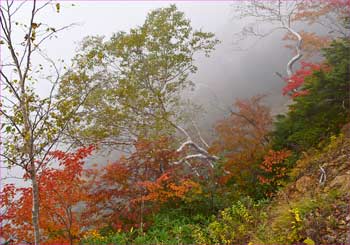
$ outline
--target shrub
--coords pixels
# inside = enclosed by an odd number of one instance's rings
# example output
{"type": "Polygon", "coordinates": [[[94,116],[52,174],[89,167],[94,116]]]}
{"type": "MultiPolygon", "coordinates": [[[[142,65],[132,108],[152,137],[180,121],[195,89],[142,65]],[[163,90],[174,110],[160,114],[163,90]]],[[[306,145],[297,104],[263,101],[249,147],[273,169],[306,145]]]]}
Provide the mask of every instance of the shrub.
{"type": "Polygon", "coordinates": [[[266,201],[255,202],[249,196],[236,202],[229,208],[224,209],[220,214],[218,218],[213,220],[210,224],[204,227],[197,225],[193,226],[193,235],[196,243],[203,244],[229,244],[236,243],[241,244],[249,242],[250,237],[255,233],[261,230],[260,226],[266,218],[266,214],[263,210],[266,201]]]}

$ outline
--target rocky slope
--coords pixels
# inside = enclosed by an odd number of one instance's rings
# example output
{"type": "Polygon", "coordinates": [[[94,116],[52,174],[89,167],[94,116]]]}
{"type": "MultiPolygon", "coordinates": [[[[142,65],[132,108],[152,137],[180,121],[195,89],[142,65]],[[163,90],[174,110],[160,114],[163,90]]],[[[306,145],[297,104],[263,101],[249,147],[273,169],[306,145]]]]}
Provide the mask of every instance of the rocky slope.
{"type": "Polygon", "coordinates": [[[350,123],[342,129],[342,133],[338,137],[333,136],[329,145],[320,150],[312,150],[305,152],[294,168],[291,173],[291,180],[288,185],[279,192],[266,211],[268,217],[264,225],[263,232],[257,232],[256,237],[252,241],[253,244],[295,243],[295,241],[305,244],[350,244],[350,123]]]}

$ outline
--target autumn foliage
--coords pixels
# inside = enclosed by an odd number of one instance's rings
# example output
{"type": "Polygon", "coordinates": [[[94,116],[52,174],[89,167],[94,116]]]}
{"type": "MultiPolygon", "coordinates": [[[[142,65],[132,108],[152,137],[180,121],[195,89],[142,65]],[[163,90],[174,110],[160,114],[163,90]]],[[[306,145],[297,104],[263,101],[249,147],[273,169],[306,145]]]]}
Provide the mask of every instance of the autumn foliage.
{"type": "Polygon", "coordinates": [[[264,157],[264,158],[263,162],[262,162],[259,167],[263,172],[263,174],[258,177],[259,181],[263,184],[270,184],[277,181],[281,179],[287,175],[287,167],[283,164],[286,159],[291,156],[291,151],[287,150],[283,150],[279,151],[269,150],[267,154],[264,157]]]}
{"type": "MultiPolygon", "coordinates": [[[[266,230],[270,229],[266,205],[273,205],[274,194],[293,177],[290,173],[303,153],[317,151],[338,135],[341,127],[348,122],[350,112],[348,96],[349,86],[349,39],[344,37],[335,42],[332,35],[321,36],[309,31],[300,31],[303,41],[302,53],[306,59],[323,48],[324,60],[319,63],[301,62],[298,70],[288,69],[288,74],[294,74],[284,79],[286,83],[281,93],[293,97],[293,104],[286,106],[284,114],[273,117],[269,108],[264,103],[265,95],[257,95],[247,99],[237,99],[225,117],[217,122],[210,133],[204,132],[203,137],[193,122],[196,133],[192,133],[187,115],[181,115],[183,102],[180,95],[193,84],[187,79],[196,69],[192,55],[201,48],[207,54],[216,44],[211,33],[193,32],[193,38],[186,40],[192,31],[187,19],[173,6],[153,12],[144,26],[138,29],[131,29],[130,34],[120,33],[104,44],[100,38],[86,39],[86,58],[74,60],[79,64],[68,73],[67,87],[62,91],[67,97],[61,103],[65,110],[74,103],[67,99],[82,91],[80,81],[85,83],[93,72],[91,86],[95,88],[84,109],[73,117],[83,116],[77,125],[67,125],[67,135],[72,127],[83,144],[97,143],[70,151],[52,151],[46,146],[49,152],[41,155],[46,161],[39,161],[37,157],[28,158],[33,164],[21,164],[25,173],[22,179],[32,183],[32,187],[9,184],[2,186],[0,197],[1,239],[18,244],[38,244],[34,238],[35,221],[39,218],[40,244],[168,244],[250,243],[268,240],[266,230]],[[115,150],[111,146],[128,152],[106,163],[85,164],[89,156],[99,149],[115,150]],[[119,58],[122,65],[119,77],[112,73],[105,77],[103,73],[111,68],[119,58]],[[95,78],[107,83],[95,87],[95,78]],[[261,240],[250,240],[255,236],[261,236],[261,240]],[[174,34],[180,43],[173,43],[174,39],[174,34]],[[170,12],[172,19],[166,19],[170,12]],[[107,59],[109,54],[113,62],[107,59]],[[161,30],[165,25],[168,29],[161,30]]],[[[329,15],[346,22],[350,8],[350,0],[311,1],[298,1],[293,20],[311,24],[327,21],[329,15]]],[[[297,243],[308,241],[304,236],[296,236],[302,221],[301,212],[294,210],[295,215],[280,223],[295,232],[286,240],[297,243]]],[[[18,146],[18,137],[13,135],[14,143],[6,148],[16,158],[17,150],[23,159],[26,154],[20,152],[22,146],[18,146]]],[[[313,172],[321,170],[321,174],[330,182],[330,170],[312,163],[313,172]]],[[[55,134],[62,125],[54,127],[48,119],[48,128],[55,134]]],[[[39,110],[35,120],[44,120],[45,115],[39,110]]],[[[8,136],[14,130],[22,130],[4,126],[8,136]]],[[[284,39],[295,41],[292,31],[284,39]]],[[[274,10],[261,4],[262,8],[271,14],[274,10]]],[[[46,134],[47,140],[50,144],[53,139],[51,134],[46,134]]],[[[342,29],[332,29],[339,36],[342,29]]],[[[12,120],[24,121],[15,115],[12,120]]],[[[26,140],[28,134],[19,132],[26,140]]],[[[61,118],[59,114],[51,113],[54,117],[61,118]]],[[[13,160],[10,166],[19,165],[13,160]]],[[[32,142],[33,150],[38,146],[32,142]]]]}
{"type": "MultiPolygon", "coordinates": [[[[346,23],[349,21],[350,11],[350,0],[329,0],[325,1],[311,0],[306,1],[300,1],[297,5],[292,21],[305,23],[310,27],[300,31],[299,32],[303,40],[302,49],[303,57],[307,59],[320,54],[320,50],[329,46],[332,40],[336,38],[349,38],[349,32],[339,23],[346,23]],[[322,26],[327,32],[323,34],[320,34],[313,26],[322,26]]],[[[295,41],[296,37],[289,32],[284,36],[283,40],[295,41]]],[[[287,43],[286,48],[294,49],[296,45],[288,44],[287,43]]]]}
{"type": "Polygon", "coordinates": [[[128,230],[132,227],[140,227],[141,222],[144,228],[147,224],[145,221],[147,215],[156,210],[162,204],[169,201],[175,202],[181,200],[185,200],[187,193],[201,192],[199,185],[184,174],[184,170],[182,165],[174,165],[179,154],[171,147],[170,138],[162,137],[157,140],[138,140],[135,144],[135,152],[128,157],[121,157],[118,161],[108,164],[102,169],[93,169],[87,170],[89,181],[87,186],[89,194],[88,204],[83,216],[86,221],[86,225],[91,225],[100,228],[108,224],[112,229],[119,230],[128,230]]]}
{"type": "Polygon", "coordinates": [[[269,109],[262,104],[263,96],[255,96],[250,99],[242,100],[237,100],[235,104],[236,111],[232,111],[229,117],[219,122],[216,126],[216,131],[219,138],[212,144],[212,151],[223,154],[225,161],[223,166],[225,174],[220,179],[225,182],[232,178],[236,179],[237,183],[245,185],[247,180],[251,179],[252,175],[254,175],[254,169],[257,162],[263,155],[269,143],[268,133],[272,125],[272,120],[269,109]]]}
{"type": "Polygon", "coordinates": [[[192,197],[188,194],[201,194],[201,188],[199,184],[190,179],[180,179],[180,181],[176,181],[176,177],[168,173],[165,173],[159,177],[156,181],[146,181],[139,184],[144,187],[146,191],[146,195],[141,198],[143,199],[136,199],[136,201],[149,201],[162,203],[170,201],[182,200],[190,202],[192,197]]]}
{"type": "Polygon", "coordinates": [[[288,94],[292,97],[296,97],[309,94],[307,90],[300,90],[300,89],[305,82],[305,79],[313,74],[313,72],[322,70],[329,71],[329,67],[327,65],[323,64],[318,64],[306,62],[301,62],[301,68],[296,71],[291,77],[284,79],[287,83],[287,85],[283,87],[283,95],[287,95],[288,94]]]}
{"type": "MultiPolygon", "coordinates": [[[[81,188],[86,181],[82,178],[83,172],[84,159],[92,153],[94,146],[82,148],[73,153],[67,153],[60,151],[50,152],[51,160],[57,160],[59,168],[53,168],[45,167],[39,174],[38,179],[40,194],[40,220],[41,234],[45,241],[45,244],[71,244],[78,239],[81,231],[81,227],[79,217],[79,203],[86,201],[86,194],[81,188]]],[[[1,206],[6,210],[2,217],[2,235],[7,239],[11,238],[17,243],[31,243],[33,238],[32,219],[32,189],[29,187],[16,187],[13,185],[6,185],[1,194],[1,206]]]]}

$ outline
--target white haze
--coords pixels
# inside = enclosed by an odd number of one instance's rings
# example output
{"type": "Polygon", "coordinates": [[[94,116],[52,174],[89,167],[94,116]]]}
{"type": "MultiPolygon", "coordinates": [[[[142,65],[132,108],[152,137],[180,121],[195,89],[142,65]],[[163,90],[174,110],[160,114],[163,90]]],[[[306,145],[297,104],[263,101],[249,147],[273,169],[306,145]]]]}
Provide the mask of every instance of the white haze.
{"type": "MultiPolygon", "coordinates": [[[[294,54],[286,48],[281,40],[283,33],[277,33],[257,42],[257,44],[245,51],[238,51],[234,45],[234,33],[239,32],[245,23],[235,19],[231,2],[184,2],[157,2],[100,1],[96,2],[86,1],[73,2],[61,1],[61,12],[57,14],[55,8],[49,8],[42,13],[35,22],[47,23],[53,27],[68,25],[72,23],[80,24],[58,34],[57,39],[50,40],[43,46],[46,52],[53,60],[64,59],[61,68],[65,65],[69,67],[70,60],[74,55],[80,41],[87,35],[102,35],[108,38],[114,33],[120,31],[127,31],[131,28],[142,25],[148,12],[156,8],[169,6],[170,4],[175,3],[180,11],[185,12],[186,17],[190,19],[194,29],[200,29],[207,32],[213,32],[221,42],[208,59],[198,55],[196,62],[199,68],[197,73],[190,77],[197,85],[196,91],[191,95],[196,102],[202,104],[207,112],[200,123],[203,131],[210,132],[211,125],[218,119],[225,115],[221,110],[217,109],[218,105],[231,106],[236,98],[246,98],[258,94],[268,94],[267,102],[272,108],[274,113],[282,112],[287,99],[280,94],[283,84],[274,72],[283,72],[288,59],[294,54]]],[[[18,21],[24,21],[30,12],[30,0],[19,13],[18,21]]],[[[37,89],[43,97],[48,93],[50,86],[47,82],[41,82],[37,89]]],[[[106,162],[110,160],[116,160],[114,153],[108,157],[95,157],[89,162],[106,162]]],[[[21,176],[21,171],[17,169],[11,169],[11,176],[21,176]]],[[[2,47],[1,58],[3,62],[8,58],[8,54],[2,47]]],[[[8,171],[2,169],[1,177],[5,177],[9,175],[8,171]]],[[[251,46],[252,42],[242,42],[243,47],[251,46]]],[[[35,61],[40,62],[37,56],[35,61]]],[[[19,39],[23,34],[18,34],[19,39]]]]}

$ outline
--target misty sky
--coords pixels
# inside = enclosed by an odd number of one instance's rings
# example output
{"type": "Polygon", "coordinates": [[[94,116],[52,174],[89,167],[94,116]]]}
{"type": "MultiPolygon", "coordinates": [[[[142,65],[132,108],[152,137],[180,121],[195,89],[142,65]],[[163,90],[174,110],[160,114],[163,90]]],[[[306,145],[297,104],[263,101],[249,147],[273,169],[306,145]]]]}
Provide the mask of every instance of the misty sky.
{"type": "MultiPolygon", "coordinates": [[[[224,1],[200,2],[190,1],[186,2],[182,1],[178,2],[162,1],[147,2],[141,1],[130,2],[122,1],[83,1],[73,2],[61,1],[61,13],[57,13],[53,6],[48,8],[38,16],[37,22],[47,23],[51,26],[56,27],[77,23],[78,25],[59,33],[57,39],[49,40],[44,47],[49,57],[56,59],[64,59],[67,66],[69,66],[70,60],[74,55],[80,41],[87,35],[102,35],[108,38],[114,33],[120,31],[127,31],[131,28],[142,25],[148,12],[155,8],[164,7],[174,4],[190,19],[193,27],[205,31],[214,33],[221,42],[209,58],[201,58],[196,60],[200,70],[191,78],[198,84],[195,95],[198,100],[204,103],[213,99],[213,93],[217,94],[225,104],[231,104],[237,96],[242,97],[248,97],[258,93],[270,93],[278,104],[284,101],[280,95],[283,84],[273,73],[277,71],[283,72],[288,59],[292,56],[292,52],[284,47],[281,38],[284,33],[276,33],[265,39],[260,41],[246,51],[238,51],[234,43],[235,39],[234,34],[240,31],[246,23],[234,17],[233,4],[241,4],[237,2],[233,3],[224,1]],[[209,92],[208,86],[213,91],[209,92]]],[[[30,3],[17,16],[23,19],[30,11],[30,3]]],[[[250,47],[254,40],[240,42],[240,47],[250,47]]],[[[40,86],[41,91],[46,86],[40,86]]]]}
{"type": "MultiPolygon", "coordinates": [[[[72,23],[80,24],[58,34],[57,39],[50,40],[45,44],[44,48],[49,56],[54,59],[64,59],[67,66],[69,66],[70,60],[74,55],[80,41],[87,35],[102,35],[108,38],[114,33],[120,31],[127,31],[131,28],[142,25],[148,12],[156,8],[169,6],[170,4],[175,3],[180,11],[185,12],[186,17],[190,19],[193,27],[208,32],[213,32],[221,42],[209,58],[198,57],[196,61],[199,68],[197,73],[190,78],[197,84],[197,89],[192,95],[199,104],[200,102],[209,113],[203,116],[204,120],[201,125],[209,126],[218,118],[223,116],[223,113],[213,107],[212,104],[218,105],[221,103],[227,105],[232,104],[236,98],[246,98],[259,93],[266,93],[270,96],[267,101],[272,107],[274,112],[282,111],[287,99],[280,94],[283,84],[273,72],[279,71],[283,73],[288,59],[294,54],[284,47],[284,43],[280,40],[284,33],[277,33],[258,42],[252,47],[245,51],[237,51],[237,46],[234,45],[234,34],[240,31],[245,23],[234,18],[232,2],[218,1],[207,2],[170,2],[164,1],[156,2],[97,1],[99,2],[85,1],[73,2],[63,1],[61,5],[61,11],[57,14],[54,7],[50,7],[41,14],[36,21],[46,23],[54,27],[68,25],[72,23]]],[[[28,3],[18,14],[18,20],[23,21],[31,11],[28,3]]],[[[48,86],[43,85],[38,88],[42,94],[47,94],[48,86]]],[[[250,47],[253,42],[241,42],[240,47],[250,47]]],[[[1,57],[2,61],[8,57],[6,51],[2,50],[1,57]]]]}

